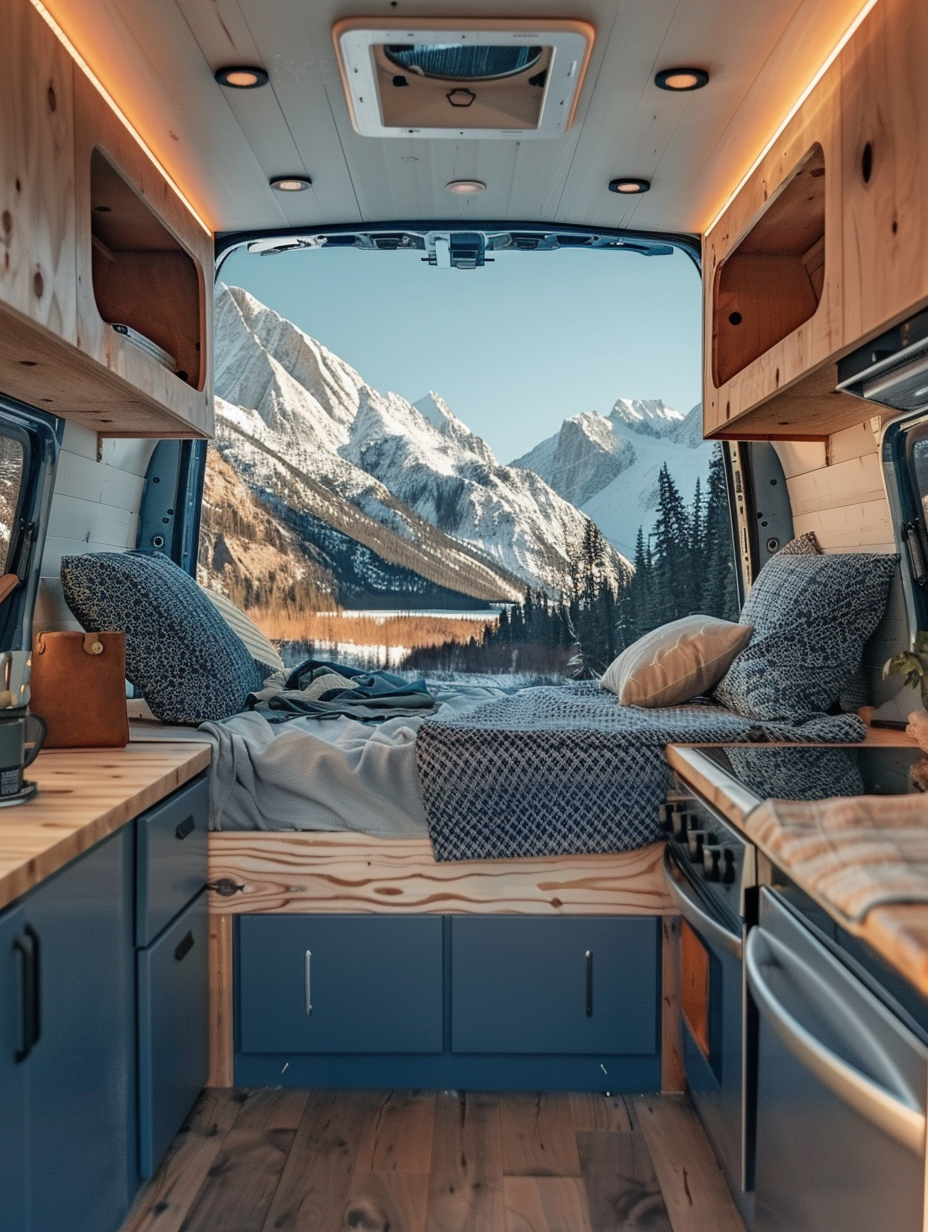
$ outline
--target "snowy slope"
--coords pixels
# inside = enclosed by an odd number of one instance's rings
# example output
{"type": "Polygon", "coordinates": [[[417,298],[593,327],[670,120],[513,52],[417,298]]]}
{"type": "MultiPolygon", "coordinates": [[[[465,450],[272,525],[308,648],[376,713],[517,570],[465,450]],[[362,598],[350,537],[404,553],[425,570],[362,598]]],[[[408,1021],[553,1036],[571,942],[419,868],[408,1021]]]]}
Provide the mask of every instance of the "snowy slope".
{"type": "Polygon", "coordinates": [[[562,495],[574,501],[600,528],[608,540],[625,556],[633,556],[639,525],[647,536],[653,527],[657,513],[658,473],[665,462],[686,503],[692,500],[697,479],[706,484],[712,444],[702,441],[700,404],[685,415],[657,400],[618,400],[607,418],[589,411],[565,420],[558,434],[545,440],[512,465],[532,469],[562,495]]]}
{"type": "MultiPolygon", "coordinates": [[[[515,583],[559,592],[570,583],[570,561],[578,556],[589,519],[534,473],[499,465],[486,442],[469,430],[435,392],[414,404],[397,395],[374,390],[346,363],[243,290],[218,286],[216,300],[216,382],[219,440],[224,456],[255,484],[272,491],[290,486],[294,508],[309,498],[318,516],[321,493],[329,489],[340,502],[339,526],[352,534],[345,504],[417,549],[431,544],[444,561],[497,574],[499,597],[510,597],[515,583]]],[[[607,569],[617,578],[625,562],[614,552],[607,562],[607,569]]]]}

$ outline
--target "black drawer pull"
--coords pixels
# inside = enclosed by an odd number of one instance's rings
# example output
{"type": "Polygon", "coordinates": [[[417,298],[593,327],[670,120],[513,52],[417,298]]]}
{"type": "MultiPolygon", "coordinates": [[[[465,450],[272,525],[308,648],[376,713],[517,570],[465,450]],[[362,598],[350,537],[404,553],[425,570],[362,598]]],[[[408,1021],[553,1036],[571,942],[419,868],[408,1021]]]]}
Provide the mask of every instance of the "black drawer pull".
{"type": "Polygon", "coordinates": [[[587,950],[585,954],[586,970],[586,1017],[593,1017],[593,958],[592,951],[587,950]]]}
{"type": "Polygon", "coordinates": [[[195,943],[192,931],[188,932],[179,943],[175,949],[174,956],[177,961],[182,961],[193,948],[195,943]]]}
{"type": "Polygon", "coordinates": [[[185,839],[188,835],[194,831],[195,827],[194,817],[191,815],[178,825],[175,832],[177,839],[181,840],[185,839]]]}
{"type": "Polygon", "coordinates": [[[39,971],[39,945],[38,938],[32,929],[26,928],[21,936],[14,940],[13,947],[20,957],[21,969],[21,1047],[14,1052],[14,1060],[18,1063],[24,1061],[30,1054],[40,1037],[40,994],[39,971]]]}

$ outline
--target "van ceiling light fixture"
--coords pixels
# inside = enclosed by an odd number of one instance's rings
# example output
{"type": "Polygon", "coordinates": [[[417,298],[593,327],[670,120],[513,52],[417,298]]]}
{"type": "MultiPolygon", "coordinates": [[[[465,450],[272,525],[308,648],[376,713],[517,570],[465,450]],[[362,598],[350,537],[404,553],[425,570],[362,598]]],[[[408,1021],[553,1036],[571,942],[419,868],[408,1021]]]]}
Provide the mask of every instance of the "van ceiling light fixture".
{"type": "Polygon", "coordinates": [[[53,32],[59,41],[136,143],[169,185],[176,195],[208,236],[212,237],[214,232],[181,189],[175,180],[148,145],[98,76],[90,66],[64,30],[40,0],[31,0],[32,5],[53,32]]]}
{"type": "Polygon", "coordinates": [[[263,68],[252,66],[228,66],[215,70],[214,77],[218,84],[233,89],[252,89],[267,85],[269,78],[268,74],[263,68]]]}
{"type": "Polygon", "coordinates": [[[333,36],[352,124],[360,135],[379,137],[535,139],[560,137],[572,123],[594,38],[593,26],[578,20],[399,18],[348,18],[335,23],[333,36]]]}
{"type": "Polygon", "coordinates": [[[707,85],[710,79],[709,73],[705,69],[688,67],[680,67],[662,70],[656,74],[654,82],[657,87],[672,92],[687,92],[700,89],[707,85]]]}
{"type": "Polygon", "coordinates": [[[447,191],[457,195],[466,196],[470,196],[479,194],[485,191],[487,186],[484,182],[477,180],[457,180],[449,182],[446,186],[447,191]]]}
{"type": "Polygon", "coordinates": [[[620,177],[610,180],[608,187],[611,192],[630,195],[646,193],[650,190],[651,184],[650,180],[631,177],[620,177]]]}
{"type": "Polygon", "coordinates": [[[705,235],[710,234],[730,205],[803,105],[819,82],[824,76],[874,7],[878,0],[867,0],[864,5],[790,109],[780,124],[724,201],[714,216],[705,228],[705,235]]]}
{"type": "Polygon", "coordinates": [[[272,188],[279,192],[289,193],[305,191],[311,187],[312,181],[309,177],[303,176],[281,176],[273,178],[269,181],[272,188]]]}

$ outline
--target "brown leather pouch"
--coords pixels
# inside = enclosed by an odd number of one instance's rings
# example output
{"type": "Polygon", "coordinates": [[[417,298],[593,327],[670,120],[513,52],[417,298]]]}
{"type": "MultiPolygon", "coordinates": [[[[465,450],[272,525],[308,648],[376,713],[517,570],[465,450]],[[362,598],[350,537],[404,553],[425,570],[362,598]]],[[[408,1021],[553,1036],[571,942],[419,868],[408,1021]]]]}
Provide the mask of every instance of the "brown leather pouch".
{"type": "Polygon", "coordinates": [[[34,641],[30,682],[31,693],[30,710],[44,719],[48,729],[44,748],[103,747],[124,747],[129,741],[125,683],[125,635],[121,632],[82,633],[78,632],[38,633],[34,641]]]}

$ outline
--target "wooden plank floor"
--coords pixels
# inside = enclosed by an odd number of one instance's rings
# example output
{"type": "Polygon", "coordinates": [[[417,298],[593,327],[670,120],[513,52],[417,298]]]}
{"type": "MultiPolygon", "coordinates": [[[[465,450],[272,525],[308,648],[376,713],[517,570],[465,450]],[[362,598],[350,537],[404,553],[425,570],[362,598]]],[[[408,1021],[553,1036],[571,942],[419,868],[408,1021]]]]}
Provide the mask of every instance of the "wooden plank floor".
{"type": "Polygon", "coordinates": [[[695,1113],[684,1096],[607,1097],[599,1094],[492,1094],[423,1091],[212,1090],[203,1093],[157,1174],[141,1194],[122,1232],[593,1232],[745,1232],[695,1113]]]}

